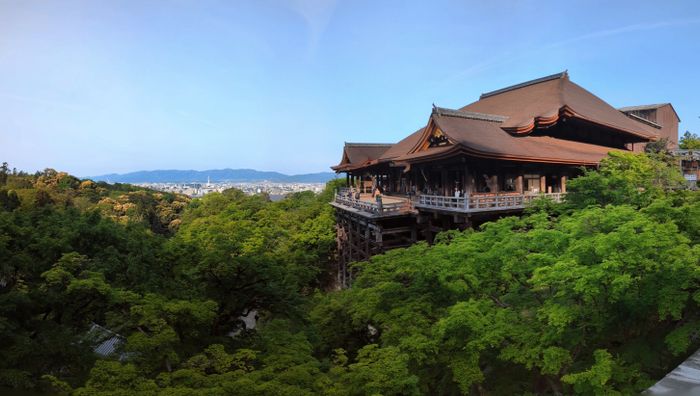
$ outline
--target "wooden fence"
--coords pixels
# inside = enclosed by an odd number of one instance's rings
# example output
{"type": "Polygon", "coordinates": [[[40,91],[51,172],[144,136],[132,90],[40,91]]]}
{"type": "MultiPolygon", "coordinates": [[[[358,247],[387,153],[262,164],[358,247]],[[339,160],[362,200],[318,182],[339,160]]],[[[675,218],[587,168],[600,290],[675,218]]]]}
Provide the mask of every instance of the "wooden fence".
{"type": "Polygon", "coordinates": [[[430,209],[434,209],[466,213],[490,211],[496,211],[516,209],[522,209],[535,199],[543,197],[558,202],[562,202],[566,194],[564,193],[551,193],[547,194],[494,194],[472,195],[461,197],[430,195],[422,195],[418,196],[414,204],[415,207],[430,209]]]}

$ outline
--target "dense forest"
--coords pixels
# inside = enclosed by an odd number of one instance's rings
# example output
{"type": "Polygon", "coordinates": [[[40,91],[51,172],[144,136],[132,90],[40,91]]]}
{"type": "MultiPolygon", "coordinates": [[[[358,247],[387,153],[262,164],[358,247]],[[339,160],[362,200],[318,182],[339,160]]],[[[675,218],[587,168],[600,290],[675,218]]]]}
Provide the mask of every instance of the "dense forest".
{"type": "Polygon", "coordinates": [[[432,246],[422,242],[405,249],[397,249],[355,265],[353,287],[337,291],[333,284],[335,244],[334,221],[329,201],[338,182],[330,183],[322,194],[298,193],[278,202],[232,190],[195,199],[122,185],[83,180],[49,169],[33,175],[0,167],[0,386],[53,394],[96,395],[395,395],[633,394],[648,387],[700,346],[700,193],[686,190],[674,160],[662,154],[617,154],[612,154],[598,167],[571,181],[565,204],[539,200],[520,217],[507,217],[472,230],[443,232],[432,246]],[[94,334],[95,325],[121,336],[122,341],[111,356],[98,356],[93,349],[104,340],[94,334]],[[243,316],[258,318],[254,329],[245,327],[243,316]]]}

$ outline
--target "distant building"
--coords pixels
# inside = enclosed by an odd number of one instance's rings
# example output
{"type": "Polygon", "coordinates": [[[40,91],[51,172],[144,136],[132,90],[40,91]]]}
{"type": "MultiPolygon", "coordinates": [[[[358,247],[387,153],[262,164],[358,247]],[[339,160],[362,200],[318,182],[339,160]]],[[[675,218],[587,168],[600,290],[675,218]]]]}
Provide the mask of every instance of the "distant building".
{"type": "Polygon", "coordinates": [[[347,284],[347,264],[396,247],[407,246],[419,240],[431,241],[437,232],[450,229],[462,229],[507,213],[519,212],[535,197],[543,196],[559,201],[566,192],[567,180],[580,174],[580,167],[596,167],[610,150],[641,151],[646,143],[667,137],[671,145],[677,145],[678,117],[670,104],[631,107],[616,109],[569,79],[568,73],[564,72],[482,94],[478,100],[459,109],[433,108],[424,127],[395,144],[346,143],[339,164],[331,168],[338,173],[345,173],[350,188],[339,191],[332,204],[336,209],[338,246],[340,257],[340,284],[347,284]]]}
{"type": "Polygon", "coordinates": [[[122,353],[118,353],[118,350],[126,341],[124,337],[100,325],[93,323],[88,333],[88,338],[94,347],[93,346],[93,351],[98,355],[105,358],[110,357],[117,357],[121,360],[125,358],[126,354],[122,353]]]}
{"type": "Polygon", "coordinates": [[[700,350],[698,350],[659,381],[642,393],[642,395],[649,396],[665,395],[686,396],[700,395],[700,350]]]}
{"type": "Polygon", "coordinates": [[[700,177],[700,150],[684,150],[680,149],[673,152],[679,160],[681,169],[684,177],[688,183],[689,188],[694,189],[698,189],[698,180],[700,177]]]}
{"type": "MultiPolygon", "coordinates": [[[[644,123],[656,129],[656,133],[658,137],[667,139],[669,149],[674,150],[678,148],[678,126],[680,119],[673,106],[669,103],[662,103],[660,104],[634,106],[619,108],[619,110],[634,120],[644,123]]],[[[635,151],[643,151],[643,145],[638,144],[634,148],[635,151]]]]}

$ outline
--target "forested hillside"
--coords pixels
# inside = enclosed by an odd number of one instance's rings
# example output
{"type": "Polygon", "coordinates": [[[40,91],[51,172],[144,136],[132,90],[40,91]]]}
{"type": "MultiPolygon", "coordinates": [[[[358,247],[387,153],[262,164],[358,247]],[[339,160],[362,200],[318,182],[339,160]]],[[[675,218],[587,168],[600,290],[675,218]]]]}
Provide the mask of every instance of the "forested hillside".
{"type": "Polygon", "coordinates": [[[50,170],[32,176],[3,168],[0,174],[0,357],[0,386],[31,389],[52,394],[101,395],[285,395],[632,394],[649,386],[700,345],[700,193],[684,190],[673,160],[660,154],[613,154],[597,170],[571,181],[567,204],[539,201],[521,217],[508,217],[471,231],[442,233],[433,246],[421,243],[358,263],[352,288],[332,291],[332,274],[335,245],[331,201],[333,184],[322,194],[300,193],[278,202],[232,190],[198,199],[79,179],[50,170]],[[111,358],[97,358],[89,329],[96,323],[124,337],[124,343],[111,358]],[[246,329],[240,317],[256,311],[257,329],[246,329]]]}

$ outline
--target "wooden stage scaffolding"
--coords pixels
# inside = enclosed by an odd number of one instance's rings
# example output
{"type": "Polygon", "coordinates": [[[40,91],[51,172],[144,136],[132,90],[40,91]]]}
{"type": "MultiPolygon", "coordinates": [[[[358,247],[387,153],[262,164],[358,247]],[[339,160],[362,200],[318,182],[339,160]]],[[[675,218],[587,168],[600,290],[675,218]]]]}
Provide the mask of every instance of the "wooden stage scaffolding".
{"type": "Polygon", "coordinates": [[[565,194],[561,193],[532,195],[528,194],[484,194],[461,197],[448,197],[429,195],[414,197],[385,196],[379,199],[368,194],[351,194],[348,189],[340,189],[330,204],[335,207],[336,225],[336,238],[338,254],[338,284],[342,287],[347,287],[352,279],[351,263],[368,260],[373,256],[394,248],[407,247],[422,239],[432,244],[436,233],[452,229],[464,229],[473,225],[475,221],[479,223],[507,213],[520,211],[535,198],[545,198],[560,202],[565,194]]]}

